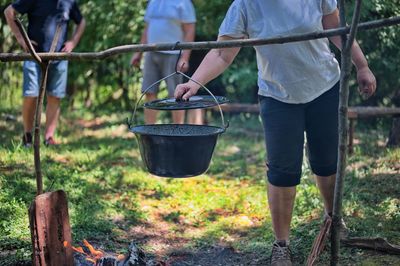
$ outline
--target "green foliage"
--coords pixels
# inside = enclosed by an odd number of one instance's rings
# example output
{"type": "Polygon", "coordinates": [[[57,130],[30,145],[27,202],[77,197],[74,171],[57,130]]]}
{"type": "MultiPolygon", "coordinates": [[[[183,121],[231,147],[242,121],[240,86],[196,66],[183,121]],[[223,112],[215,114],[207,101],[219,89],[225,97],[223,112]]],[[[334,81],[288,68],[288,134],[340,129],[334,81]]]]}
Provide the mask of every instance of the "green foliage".
{"type": "MultiPolygon", "coordinates": [[[[76,51],[83,51],[88,52],[105,50],[112,47],[139,42],[144,23],[143,18],[146,2],[143,0],[132,3],[128,1],[105,1],[92,0],[88,1],[80,1],[81,10],[87,21],[87,25],[84,36],[81,41],[76,51]]],[[[99,62],[71,63],[70,72],[70,96],[78,92],[89,93],[89,97],[85,96],[86,100],[91,99],[96,106],[106,103],[119,107],[129,108],[131,106],[130,99],[135,99],[138,87],[132,88],[131,83],[137,82],[141,74],[132,70],[129,64],[131,54],[128,54],[99,62]],[[99,85],[107,90],[97,91],[92,90],[99,85]],[[120,96],[115,96],[116,92],[120,96]]]]}
{"type": "MultiPolygon", "coordinates": [[[[390,27],[367,31],[360,31],[357,38],[368,60],[370,67],[377,78],[377,82],[378,86],[376,95],[364,103],[361,99],[355,85],[351,91],[351,104],[376,105],[383,105],[388,106],[392,105],[391,98],[396,91],[400,89],[400,77],[398,74],[400,70],[399,66],[400,50],[398,45],[400,42],[400,26],[390,27]]],[[[368,1],[363,1],[363,6],[361,16],[361,21],[366,21],[396,16],[400,15],[400,0],[370,0],[368,1]]],[[[352,6],[349,2],[349,11],[348,15],[350,19],[352,11],[352,6]]]]}
{"type": "MultiPolygon", "coordinates": [[[[103,61],[85,62],[72,62],[70,66],[70,75],[68,89],[71,101],[76,107],[91,104],[95,107],[107,105],[116,109],[130,109],[140,90],[141,71],[129,68],[130,55],[126,54],[103,61]]],[[[144,23],[143,18],[147,1],[141,0],[132,2],[115,0],[108,1],[92,0],[83,0],[78,2],[87,21],[87,29],[76,51],[86,52],[104,50],[115,46],[139,42],[144,23]]],[[[390,106],[392,93],[398,89],[400,83],[398,58],[400,58],[400,49],[397,44],[400,43],[400,27],[393,26],[376,30],[359,32],[358,39],[378,80],[378,90],[376,95],[367,101],[362,101],[357,91],[354,77],[352,81],[352,87],[350,100],[352,105],[381,105],[390,106]]],[[[243,102],[257,102],[257,72],[254,51],[250,47],[242,50],[233,64],[222,76],[217,82],[218,86],[222,86],[231,100],[243,102]]],[[[193,0],[197,16],[196,33],[199,40],[215,40],[218,33],[218,29],[232,1],[211,1],[193,0]]],[[[363,2],[361,21],[364,21],[400,15],[400,0],[369,0],[363,2]]],[[[0,88],[1,99],[12,99],[13,104],[18,103],[21,76],[19,63],[6,63],[0,69],[2,81],[8,86],[0,88]]],[[[0,52],[19,51],[18,47],[5,23],[4,15],[0,18],[0,52]]],[[[348,18],[351,18],[354,1],[346,2],[348,9],[348,18]]],[[[4,7],[11,1],[1,0],[0,7],[4,7]]],[[[5,101],[7,105],[11,101],[5,101]]]]}
{"type": "Polygon", "coordinates": [[[196,11],[197,17],[196,32],[197,34],[206,38],[212,38],[216,39],[218,33],[218,29],[225,16],[225,13],[228,9],[232,1],[217,0],[210,2],[211,1],[195,0],[193,1],[196,11]]]}

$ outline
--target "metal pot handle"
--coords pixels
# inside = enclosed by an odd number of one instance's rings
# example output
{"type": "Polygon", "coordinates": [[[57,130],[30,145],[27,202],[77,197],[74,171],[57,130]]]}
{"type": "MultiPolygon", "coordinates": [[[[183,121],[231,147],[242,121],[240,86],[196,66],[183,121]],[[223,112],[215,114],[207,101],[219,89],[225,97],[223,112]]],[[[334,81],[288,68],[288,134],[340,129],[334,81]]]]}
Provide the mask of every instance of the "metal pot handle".
{"type": "Polygon", "coordinates": [[[178,71],[172,73],[150,85],[149,87],[144,90],[136,103],[130,121],[128,117],[127,121],[128,127],[129,128],[133,127],[132,126],[133,119],[136,125],[136,112],[139,104],[142,99],[148,90],[149,90],[154,86],[163,81],[177,74],[180,74],[185,77],[199,85],[209,93],[212,97],[218,106],[221,117],[222,125],[224,129],[224,130],[229,127],[229,120],[226,124],[224,118],[224,117],[221,106],[220,105],[215,97],[211,92],[211,91],[204,86],[204,85],[188,76],[182,72],[178,71]]]}
{"type": "Polygon", "coordinates": [[[129,129],[131,128],[133,123],[132,123],[133,121],[135,125],[136,123],[136,112],[139,104],[142,99],[146,93],[148,91],[154,86],[170,77],[171,77],[177,73],[175,72],[171,74],[170,74],[163,78],[155,82],[148,87],[144,90],[139,98],[136,103],[132,115],[131,119],[127,118],[127,124],[129,129]]]}

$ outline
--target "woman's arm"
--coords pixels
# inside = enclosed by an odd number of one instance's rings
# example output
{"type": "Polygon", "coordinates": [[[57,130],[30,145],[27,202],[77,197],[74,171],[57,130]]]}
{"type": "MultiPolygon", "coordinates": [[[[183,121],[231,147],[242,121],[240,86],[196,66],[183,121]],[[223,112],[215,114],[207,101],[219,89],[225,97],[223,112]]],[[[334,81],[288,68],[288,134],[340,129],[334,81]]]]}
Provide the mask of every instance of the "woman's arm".
{"type": "MultiPolygon", "coordinates": [[[[368,67],[368,63],[361,49],[356,40],[353,42],[352,51],[352,60],[357,70],[362,68],[364,67],[368,67]]],[[[339,14],[339,10],[337,8],[333,13],[324,16],[323,19],[323,25],[324,29],[329,29],[338,28],[340,24],[339,14]]],[[[342,46],[341,37],[339,36],[334,36],[329,39],[334,43],[337,48],[341,50],[342,46]]]]}
{"type": "MultiPolygon", "coordinates": [[[[376,87],[376,81],[375,77],[369,68],[368,63],[359,45],[355,39],[352,46],[352,61],[355,66],[357,70],[357,79],[359,86],[360,92],[368,97],[374,94],[376,87]]],[[[338,28],[340,24],[339,13],[337,8],[333,13],[323,16],[322,21],[324,29],[329,29],[338,28]]],[[[336,47],[341,50],[342,46],[341,40],[340,36],[334,36],[329,38],[336,47]]]]}
{"type": "MultiPolygon", "coordinates": [[[[212,49],[205,57],[202,62],[193,75],[192,78],[200,83],[204,85],[218,76],[226,70],[233,61],[239,52],[241,48],[222,48],[220,49],[212,49]]],[[[175,98],[177,99],[188,100],[191,96],[195,95],[200,87],[198,84],[192,81],[183,84],[179,84],[176,88],[175,93],[175,98]]],[[[218,38],[218,42],[219,41],[233,40],[234,38],[223,36],[218,38]]]]}

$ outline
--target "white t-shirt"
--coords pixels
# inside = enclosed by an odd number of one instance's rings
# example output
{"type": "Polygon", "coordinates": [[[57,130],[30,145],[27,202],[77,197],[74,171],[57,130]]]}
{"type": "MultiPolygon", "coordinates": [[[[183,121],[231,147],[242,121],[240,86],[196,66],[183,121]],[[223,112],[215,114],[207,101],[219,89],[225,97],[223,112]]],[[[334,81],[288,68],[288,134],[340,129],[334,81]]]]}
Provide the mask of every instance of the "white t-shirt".
{"type": "MultiPolygon", "coordinates": [[[[328,38],[291,43],[260,46],[255,46],[257,58],[259,95],[270,97],[286,103],[305,103],[313,100],[334,86],[340,78],[339,65],[329,47],[328,38]]],[[[330,14],[337,9],[337,0],[273,0],[269,1],[263,0],[235,0],[230,7],[219,29],[219,36],[228,36],[236,38],[269,38],[294,34],[306,33],[318,30],[323,30],[322,15],[330,14]]]]}
{"type": "MultiPolygon", "coordinates": [[[[195,23],[196,21],[195,11],[191,0],[150,0],[146,10],[146,13],[144,19],[148,25],[147,38],[148,43],[171,43],[179,41],[183,41],[184,34],[183,36],[182,23],[195,23]]],[[[165,53],[179,53],[179,51],[161,51],[165,53]]]]}

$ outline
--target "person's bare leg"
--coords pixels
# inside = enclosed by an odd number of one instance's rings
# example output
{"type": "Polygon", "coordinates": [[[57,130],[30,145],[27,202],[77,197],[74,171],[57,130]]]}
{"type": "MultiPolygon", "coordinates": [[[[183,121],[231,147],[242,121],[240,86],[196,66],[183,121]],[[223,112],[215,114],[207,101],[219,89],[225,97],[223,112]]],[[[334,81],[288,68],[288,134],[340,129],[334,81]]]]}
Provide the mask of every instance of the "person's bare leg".
{"type": "Polygon", "coordinates": [[[185,112],[184,110],[181,110],[177,111],[172,111],[172,117],[173,123],[178,124],[183,124],[184,122],[185,116],[185,112]]]}
{"type": "MultiPolygon", "coordinates": [[[[325,213],[324,218],[328,217],[327,215],[331,216],[333,211],[334,193],[336,174],[329,176],[322,177],[324,176],[316,176],[316,181],[324,202],[325,213]]],[[[347,238],[349,234],[349,230],[342,218],[340,224],[340,229],[339,231],[340,239],[345,239],[347,238]]]]}
{"type": "Polygon", "coordinates": [[[57,126],[60,113],[60,102],[61,102],[60,98],[48,95],[47,97],[46,114],[46,123],[45,136],[45,140],[49,139],[50,137],[54,137],[55,131],[57,126]]]}
{"type": "MultiPolygon", "coordinates": [[[[158,111],[145,108],[144,111],[144,116],[145,124],[155,124],[157,120],[157,112],[158,111]]],[[[153,101],[157,99],[157,95],[154,93],[147,93],[145,97],[146,97],[146,102],[153,101]]]]}
{"type": "Polygon", "coordinates": [[[334,192],[335,184],[336,174],[329,176],[322,177],[324,176],[316,176],[316,182],[322,196],[324,203],[325,210],[326,214],[331,213],[333,209],[334,192]]]}
{"type": "Polygon", "coordinates": [[[204,110],[200,109],[191,109],[193,110],[188,110],[187,115],[187,119],[189,124],[203,125],[204,123],[204,110]]]}
{"type": "Polygon", "coordinates": [[[23,101],[22,114],[23,121],[24,133],[29,132],[33,132],[34,122],[34,118],[36,109],[37,99],[36,97],[24,97],[23,101]]]}
{"type": "Polygon", "coordinates": [[[292,218],[292,213],[296,192],[296,187],[278,187],[268,183],[268,201],[272,219],[273,229],[275,233],[276,240],[283,240],[288,241],[289,239],[291,218],[292,218]]]}

